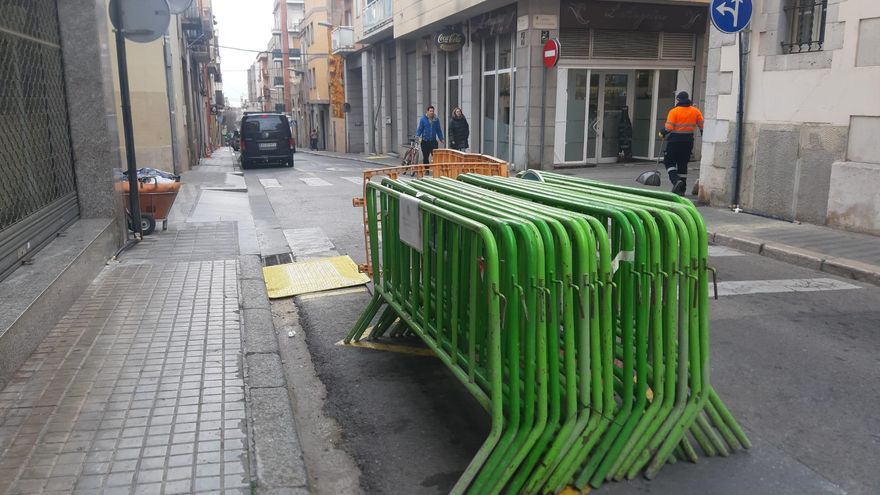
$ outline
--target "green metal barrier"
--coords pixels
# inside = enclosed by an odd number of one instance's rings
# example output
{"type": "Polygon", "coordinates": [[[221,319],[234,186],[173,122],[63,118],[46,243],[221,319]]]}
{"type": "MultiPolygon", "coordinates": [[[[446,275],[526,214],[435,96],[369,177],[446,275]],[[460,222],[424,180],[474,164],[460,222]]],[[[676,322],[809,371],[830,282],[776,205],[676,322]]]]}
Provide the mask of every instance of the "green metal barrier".
{"type": "Polygon", "coordinates": [[[367,185],[367,203],[375,296],[345,341],[359,340],[370,323],[377,319],[370,338],[413,332],[424,340],[492,415],[491,434],[454,488],[452,493],[556,493],[569,484],[581,489],[645,472],[651,479],[665,463],[698,459],[698,450],[708,457],[750,447],[748,439],[711,386],[709,376],[708,248],[704,222],[693,204],[675,195],[612,185],[543,172],[540,181],[463,174],[456,180],[445,178],[401,182],[389,179],[367,185]],[[413,205],[418,208],[422,242],[418,249],[401,240],[404,231],[411,235],[413,205]]]}

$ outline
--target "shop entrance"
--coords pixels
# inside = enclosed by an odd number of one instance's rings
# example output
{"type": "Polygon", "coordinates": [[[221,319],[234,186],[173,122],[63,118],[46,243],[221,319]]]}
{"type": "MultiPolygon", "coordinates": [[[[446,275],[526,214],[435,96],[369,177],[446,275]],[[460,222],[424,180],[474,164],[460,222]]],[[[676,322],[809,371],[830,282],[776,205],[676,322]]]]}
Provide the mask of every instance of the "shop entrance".
{"type": "Polygon", "coordinates": [[[595,164],[616,162],[621,154],[626,158],[651,159],[661,149],[655,138],[658,129],[662,128],[666,113],[674,103],[674,93],[681,90],[691,91],[693,70],[617,69],[568,68],[559,70],[559,89],[557,96],[555,162],[565,164],[595,164]]]}
{"type": "Polygon", "coordinates": [[[633,71],[623,70],[606,71],[583,69],[569,69],[568,74],[568,88],[566,101],[567,119],[564,157],[566,162],[604,163],[616,161],[620,150],[621,131],[625,132],[620,124],[626,117],[631,122],[630,109],[632,105],[634,77],[633,71]]]}

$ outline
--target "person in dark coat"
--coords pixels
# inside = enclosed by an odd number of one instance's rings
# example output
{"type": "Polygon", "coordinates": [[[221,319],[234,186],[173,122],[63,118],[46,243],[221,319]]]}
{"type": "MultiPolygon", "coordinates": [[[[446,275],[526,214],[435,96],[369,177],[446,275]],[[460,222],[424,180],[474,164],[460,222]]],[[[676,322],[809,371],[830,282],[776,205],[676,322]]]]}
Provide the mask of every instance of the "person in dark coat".
{"type": "Polygon", "coordinates": [[[469,146],[468,140],[469,136],[469,125],[460,107],[455,107],[453,110],[451,119],[448,128],[450,143],[450,148],[460,151],[465,151],[469,146]]]}
{"type": "MultiPolygon", "coordinates": [[[[622,154],[622,159],[625,163],[632,161],[632,139],[633,133],[632,124],[629,115],[628,106],[624,106],[620,108],[621,114],[618,123],[618,134],[619,156],[622,154]]],[[[621,160],[619,157],[617,161],[621,160]]]]}

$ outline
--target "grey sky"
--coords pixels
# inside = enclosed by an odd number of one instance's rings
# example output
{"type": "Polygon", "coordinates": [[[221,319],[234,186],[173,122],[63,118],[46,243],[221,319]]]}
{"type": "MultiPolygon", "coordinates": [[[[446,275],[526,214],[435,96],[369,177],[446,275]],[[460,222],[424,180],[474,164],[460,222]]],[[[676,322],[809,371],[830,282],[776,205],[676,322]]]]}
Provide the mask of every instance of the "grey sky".
{"type": "MultiPolygon", "coordinates": [[[[270,39],[273,25],[273,0],[213,0],[213,10],[219,33],[220,45],[255,50],[265,50],[270,39]]],[[[247,98],[247,70],[256,58],[256,53],[220,48],[224,95],[229,98],[230,105],[239,106],[241,99],[247,98]]]]}

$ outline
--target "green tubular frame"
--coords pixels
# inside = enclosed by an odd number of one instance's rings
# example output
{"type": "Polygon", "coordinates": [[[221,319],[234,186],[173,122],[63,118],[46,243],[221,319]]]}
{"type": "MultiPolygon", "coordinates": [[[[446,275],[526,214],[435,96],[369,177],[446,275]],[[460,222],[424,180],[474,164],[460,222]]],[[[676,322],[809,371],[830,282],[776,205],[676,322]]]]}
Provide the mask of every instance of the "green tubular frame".
{"type": "MultiPolygon", "coordinates": [[[[727,445],[732,450],[750,447],[750,442],[740,427],[709,383],[708,348],[708,246],[705,226],[700,215],[692,203],[673,194],[605,184],[600,182],[573,178],[550,173],[541,175],[549,182],[590,189],[592,193],[599,191],[612,192],[619,198],[623,192],[631,200],[654,204],[676,212],[683,218],[691,221],[696,231],[694,236],[697,246],[695,259],[692,264],[693,270],[697,275],[699,289],[697,327],[699,373],[702,377],[702,387],[705,392],[695,407],[678,424],[669,426],[674,431],[663,445],[663,449],[655,456],[647,475],[652,478],[662,465],[660,460],[663,452],[670,450],[670,446],[676,438],[681,438],[690,424],[697,423],[700,430],[704,431],[710,442],[706,446],[710,452],[716,449],[723,455],[727,454],[725,446],[711,429],[709,422],[700,413],[705,412],[714,427],[718,429],[727,445]]],[[[627,476],[633,477],[643,465],[649,453],[645,452],[639,465],[631,468],[627,476]]],[[[652,438],[652,452],[663,439],[664,434],[652,438]]],[[[696,431],[691,427],[692,435],[696,431]]]]}
{"type": "MultiPolygon", "coordinates": [[[[545,345],[546,325],[542,305],[537,302],[542,291],[545,274],[543,264],[545,249],[538,231],[526,222],[512,218],[505,222],[513,226],[523,248],[524,255],[518,258],[514,253],[503,259],[514,260],[526,264],[525,276],[510,285],[524,291],[524,315],[534,315],[530,318],[524,318],[522,328],[512,321],[513,326],[507,328],[511,349],[509,375],[513,384],[518,382],[512,373],[518,373],[520,360],[519,331],[525,330],[524,359],[523,401],[519,400],[520,386],[509,386],[515,396],[509,411],[511,426],[507,428],[492,457],[483,468],[470,491],[481,493],[489,487],[502,485],[496,472],[499,466],[505,466],[512,454],[521,450],[527,451],[523,444],[531,435],[536,418],[535,405],[543,403],[543,414],[538,406],[537,420],[546,415],[547,399],[547,374],[545,369],[546,357],[545,345]]],[[[501,223],[497,218],[430,195],[423,195],[422,199],[443,208],[496,226],[501,223]]],[[[409,185],[386,178],[382,183],[414,195],[419,192],[409,185]]],[[[511,292],[508,301],[516,301],[521,298],[511,292]]],[[[508,304],[508,309],[516,308],[517,304],[508,304]]]]}
{"type": "MultiPolygon", "coordinates": [[[[634,341],[636,330],[646,330],[646,325],[635,324],[635,304],[633,286],[633,268],[638,267],[637,273],[644,273],[647,262],[645,235],[636,236],[636,229],[642,229],[640,224],[633,225],[625,212],[616,208],[561,199],[535,191],[528,182],[514,179],[495,181],[488,177],[465,174],[458,179],[471,184],[553,206],[581,212],[611,223],[611,232],[617,232],[615,252],[634,253],[634,260],[623,255],[613,279],[617,287],[614,291],[615,306],[619,304],[619,317],[624,353],[623,359],[624,375],[632,377],[634,370],[634,341]]],[[[597,441],[601,438],[603,442],[597,447],[601,451],[607,451],[633,411],[633,380],[623,380],[620,405],[617,409],[613,394],[613,387],[606,387],[606,408],[596,430],[580,432],[580,441],[574,442],[546,486],[546,490],[555,491],[562,488],[591,453],[597,441]]],[[[611,366],[604,366],[603,371],[603,380],[607,385],[613,382],[611,366]]],[[[603,345],[608,349],[607,356],[612,354],[611,336],[603,345]]]]}
{"type": "MultiPolygon", "coordinates": [[[[434,232],[429,228],[423,228],[423,254],[400,242],[397,220],[398,204],[401,194],[387,187],[371,182],[367,187],[366,201],[372,246],[379,247],[377,197],[382,205],[382,264],[379,249],[372,251],[374,270],[375,295],[369,306],[345,340],[358,340],[383,303],[393,308],[406,325],[425,342],[484,407],[490,412],[492,419],[490,434],[453,489],[452,493],[463,493],[493,451],[504,429],[501,353],[499,254],[494,236],[487,226],[424,202],[419,204],[423,225],[441,224],[459,235],[453,235],[461,244],[451,245],[452,250],[461,250],[462,256],[453,257],[467,261],[457,264],[465,278],[450,277],[461,286],[452,288],[467,295],[468,308],[460,308],[464,325],[459,324],[460,332],[458,346],[467,346],[469,352],[465,356],[453,347],[453,353],[447,352],[448,346],[436,339],[438,327],[432,324],[430,310],[437,307],[419,297],[427,293],[434,281],[425,276],[431,268],[429,261],[434,232]],[[409,288],[413,295],[408,301],[399,286],[405,273],[394,254],[410,250],[409,288]],[[487,392],[477,382],[476,367],[483,365],[487,392]],[[480,333],[486,339],[477,346],[476,339],[480,333]],[[476,295],[481,287],[485,288],[482,298],[476,295]],[[482,330],[478,331],[478,320],[482,323],[482,330]]],[[[444,249],[436,249],[434,264],[439,265],[444,256],[444,249]]]]}
{"type": "Polygon", "coordinates": [[[540,182],[462,173],[457,180],[428,178],[405,182],[388,179],[367,185],[366,201],[375,295],[344,341],[358,341],[375,318],[371,339],[415,334],[428,345],[492,416],[492,427],[488,437],[451,492],[458,494],[556,493],[569,483],[580,489],[640,473],[651,479],[667,463],[698,459],[697,449],[709,457],[751,447],[748,439],[710,383],[709,365],[708,247],[705,224],[694,204],[676,195],[542,172],[540,182]],[[419,250],[400,241],[400,201],[403,196],[418,199],[422,238],[419,250]]]}
{"type": "MultiPolygon", "coordinates": [[[[671,396],[674,382],[674,366],[667,366],[665,373],[652,373],[649,367],[649,376],[653,376],[655,396],[651,405],[645,413],[620,452],[612,452],[605,460],[605,468],[611,463],[611,471],[616,471],[628,452],[632,450],[635,443],[642,439],[645,430],[656,431],[669,408],[669,402],[662,402],[666,396],[671,396]],[[661,384],[666,383],[666,388],[661,384]]],[[[662,303],[661,284],[664,279],[666,283],[670,294],[675,294],[676,279],[667,275],[676,271],[677,258],[675,254],[678,249],[678,235],[682,226],[679,221],[677,232],[674,224],[676,219],[655,209],[633,207],[641,216],[649,213],[655,217],[662,230],[664,245],[663,269],[659,273],[656,266],[651,269],[654,274],[653,300],[655,307],[660,308],[662,303]]],[[[671,309],[670,304],[662,308],[664,313],[653,312],[652,320],[656,328],[662,328],[663,332],[652,332],[655,365],[658,360],[662,363],[662,355],[673,356],[675,338],[668,333],[675,325],[675,313],[671,309]],[[667,352],[663,353],[662,340],[666,340],[667,352]],[[666,325],[659,325],[662,320],[666,325]]],[[[604,201],[621,206],[631,204],[608,196],[604,201]]],[[[590,483],[596,486],[601,484],[601,473],[595,476],[590,483]]],[[[682,257],[688,259],[688,242],[682,246],[682,257]]],[[[689,300],[686,289],[679,297],[683,300],[689,300]]],[[[582,476],[575,485],[583,485],[585,480],[582,476]]],[[[604,467],[601,472],[607,472],[604,467]]]]}
{"type": "MultiPolygon", "coordinates": [[[[444,194],[458,197],[461,204],[480,205],[487,209],[493,210],[502,217],[523,218],[537,223],[545,222],[550,226],[554,236],[553,242],[558,246],[556,274],[547,270],[552,294],[548,322],[548,369],[550,384],[550,417],[540,437],[527,452],[522,452],[515,460],[528,453],[528,458],[518,467],[517,476],[511,483],[507,491],[516,493],[525,481],[525,477],[530,474],[547,446],[559,432],[561,415],[561,389],[565,388],[566,414],[572,428],[577,408],[577,374],[575,369],[574,296],[575,288],[580,295],[580,287],[573,285],[572,264],[572,245],[568,232],[559,221],[538,211],[531,210],[508,200],[477,196],[465,189],[465,184],[447,179],[420,181],[412,186],[436,194],[444,194]],[[558,331],[554,332],[553,328],[559,328],[562,321],[563,336],[560,340],[558,331]],[[563,354],[563,363],[560,367],[559,352],[563,354]],[[560,368],[564,370],[564,380],[560,372],[560,368]]],[[[516,462],[508,464],[500,481],[506,483],[516,466],[516,462]]],[[[595,252],[595,246],[591,251],[581,250],[580,264],[588,268],[588,261],[582,256],[586,253],[595,252]]],[[[586,301],[582,300],[578,302],[581,308],[586,301]]],[[[532,203],[527,205],[534,207],[539,205],[532,203]]]]}

